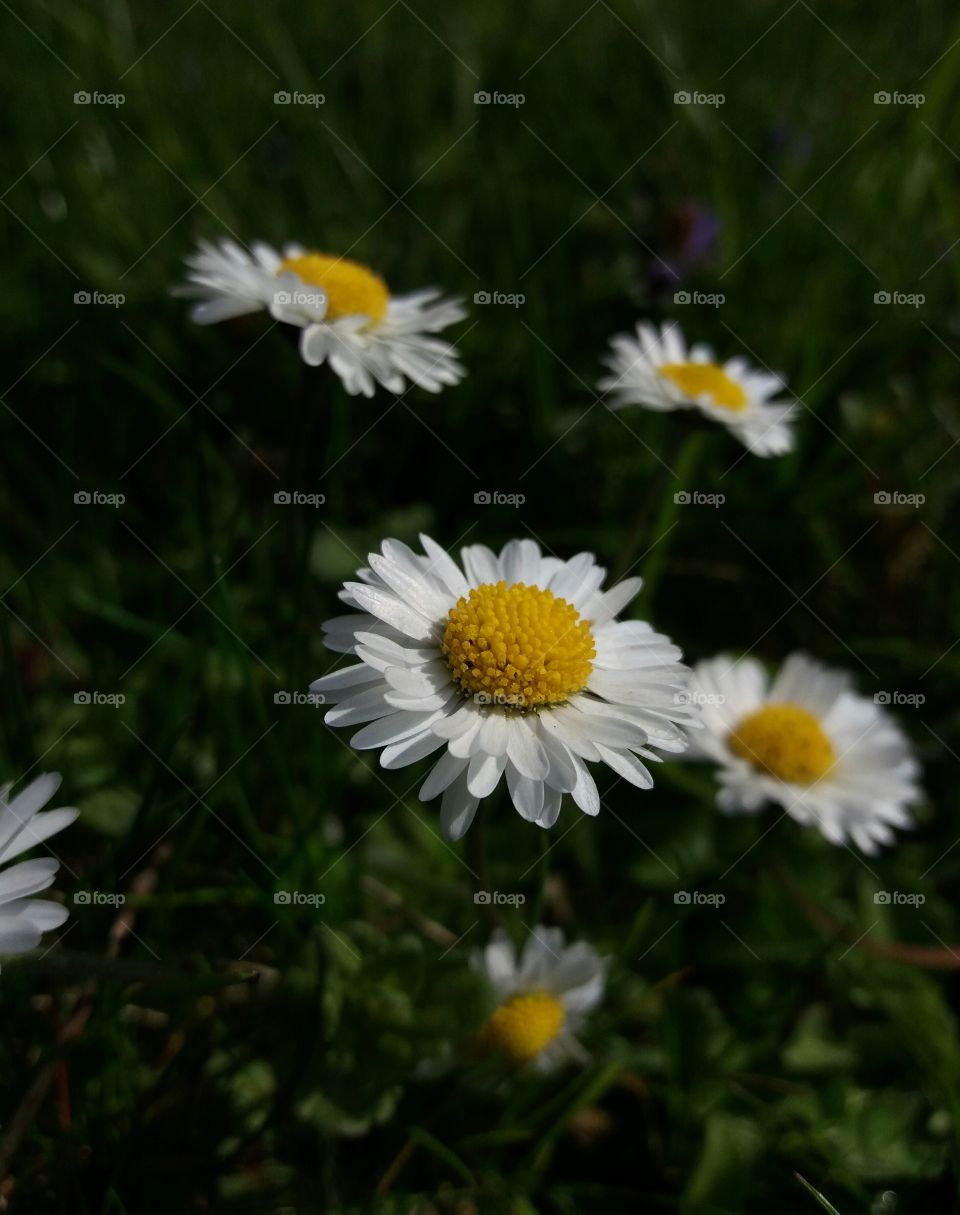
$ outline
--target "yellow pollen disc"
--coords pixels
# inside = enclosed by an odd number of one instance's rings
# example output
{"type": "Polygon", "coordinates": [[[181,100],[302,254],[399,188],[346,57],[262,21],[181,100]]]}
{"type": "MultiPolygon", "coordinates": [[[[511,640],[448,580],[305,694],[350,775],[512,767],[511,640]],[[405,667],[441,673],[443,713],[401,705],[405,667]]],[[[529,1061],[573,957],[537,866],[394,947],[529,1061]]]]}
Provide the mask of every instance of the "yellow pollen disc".
{"type": "Polygon", "coordinates": [[[801,706],[784,703],[767,705],[744,718],[730,734],[729,744],[734,753],[785,782],[806,785],[814,783],[826,774],[836,761],[835,749],[816,716],[801,706]]]}
{"type": "Polygon", "coordinates": [[[729,377],[721,367],[712,363],[685,362],[663,364],[658,369],[660,374],[679,387],[689,397],[698,398],[706,394],[714,405],[736,412],[745,408],[748,398],[742,386],[729,377]]]}
{"type": "Polygon", "coordinates": [[[465,693],[476,695],[479,700],[520,710],[560,702],[586,685],[595,655],[594,641],[588,622],[581,619],[573,605],[545,590],[520,583],[509,586],[503,581],[474,588],[450,610],[441,648],[455,679],[465,693]]]}
{"type": "Polygon", "coordinates": [[[476,1045],[479,1053],[503,1053],[516,1063],[524,1063],[533,1059],[556,1038],[564,1023],[566,1015],[564,1006],[558,998],[546,992],[537,991],[512,997],[497,1008],[480,1032],[476,1045]]]}
{"type": "Polygon", "coordinates": [[[350,260],[316,253],[308,253],[285,259],[278,268],[276,273],[293,272],[305,283],[322,289],[328,298],[327,318],[334,320],[346,316],[363,315],[378,324],[385,316],[390,299],[389,291],[385,282],[365,266],[350,260]]]}

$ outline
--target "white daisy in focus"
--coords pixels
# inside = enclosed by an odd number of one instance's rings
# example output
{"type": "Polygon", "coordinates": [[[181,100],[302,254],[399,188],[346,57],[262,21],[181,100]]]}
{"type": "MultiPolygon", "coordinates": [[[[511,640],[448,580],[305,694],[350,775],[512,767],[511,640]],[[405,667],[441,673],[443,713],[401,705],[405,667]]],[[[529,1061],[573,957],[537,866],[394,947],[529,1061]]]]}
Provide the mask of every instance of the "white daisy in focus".
{"type": "Polygon", "coordinates": [[[255,241],[249,252],[234,241],[223,239],[217,244],[202,240],[188,261],[187,285],[176,289],[177,294],[197,299],[190,314],[196,323],[209,324],[265,309],[278,321],[301,328],[300,353],[305,362],[314,367],[328,361],[350,394],[372,397],[377,383],[395,394],[404,391],[407,380],[434,394],[461,381],[465,373],[452,344],[432,336],[466,316],[461,300],[443,298],[437,289],[427,289],[403,295],[392,295],[383,279],[365,266],[351,260],[306,250],[299,245],[287,244],[281,254],[265,243],[255,241]]]}
{"type": "Polygon", "coordinates": [[[515,1065],[531,1064],[541,1071],[551,1071],[571,1061],[584,1062],[589,1057],[575,1036],[589,1013],[603,1000],[607,963],[589,943],[579,942],[565,947],[562,929],[539,927],[531,932],[520,955],[504,932],[497,929],[486,948],[473,956],[470,964],[490,981],[498,1006],[471,1043],[471,1054],[496,1055],[515,1065]]]}
{"type": "Polygon", "coordinates": [[[36,778],[11,800],[11,784],[0,789],[0,864],[7,867],[0,869],[0,955],[14,955],[29,952],[39,944],[42,934],[61,926],[68,917],[68,909],[56,903],[32,897],[51,886],[60,864],[54,857],[43,857],[8,866],[8,862],[62,830],[76,819],[78,811],[72,807],[42,811],[42,807],[52,798],[60,784],[60,775],[46,774],[36,778]]]}
{"type": "Polygon", "coordinates": [[[784,382],[773,374],[752,370],[744,360],[737,357],[719,365],[709,347],[697,344],[688,350],[678,324],[664,324],[659,334],[654,326],[640,322],[635,335],[621,335],[611,339],[612,352],[604,361],[612,373],[599,381],[599,390],[610,393],[613,409],[635,404],[659,411],[696,408],[710,419],[724,424],[754,455],[771,456],[787,453],[793,446],[792,420],[796,410],[795,403],[773,400],[784,388],[784,382]]]}
{"type": "Polygon", "coordinates": [[[756,812],[769,802],[777,803],[797,822],[818,827],[831,844],[851,840],[867,855],[894,841],[893,828],[913,825],[906,806],[920,799],[919,769],[906,736],[895,721],[874,701],[853,692],[849,678],[801,654],[792,654],[771,683],[758,660],[723,655],[695,665],[690,698],[700,708],[704,727],[692,740],[691,757],[712,759],[720,765],[718,804],[724,812],[756,812]]]}
{"type": "Polygon", "coordinates": [[[359,661],[313,683],[310,690],[335,705],[324,717],[330,726],[363,726],[350,740],[359,749],[383,748],[380,765],[391,770],[443,751],[418,792],[425,802],[442,793],[441,828],[448,839],[460,839],[469,828],[480,800],[491,795],[504,777],[513,804],[522,817],[547,829],[556,823],[565,792],[588,815],[597,815],[601,798],[586,763],[601,761],[634,786],[649,790],[654,782],[643,760],[659,760],[656,751],[682,752],[688,744],[683,726],[697,723],[685,695],[689,674],[679,649],[645,622],[615,618],[640,589],[641,579],[632,577],[603,592],[606,571],[586,552],[565,561],[543,555],[533,539],[511,540],[498,555],[482,544],[463,548],[461,567],[429,537],[421,536],[424,554],[389,539],[339,595],[354,611],[324,624],[327,648],[354,655],[359,661]]]}

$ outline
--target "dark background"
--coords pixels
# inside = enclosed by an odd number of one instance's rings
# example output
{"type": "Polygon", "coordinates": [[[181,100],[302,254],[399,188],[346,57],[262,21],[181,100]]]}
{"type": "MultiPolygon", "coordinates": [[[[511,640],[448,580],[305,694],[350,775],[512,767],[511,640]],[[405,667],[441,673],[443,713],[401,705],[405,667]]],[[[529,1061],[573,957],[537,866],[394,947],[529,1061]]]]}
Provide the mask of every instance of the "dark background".
{"type": "Polygon", "coordinates": [[[99,1213],[191,1211],[573,1212],[806,1212],[818,1209],[795,1170],[845,1212],[948,1212],[955,1195],[960,1082],[956,1019],[957,759],[957,282],[960,30],[953,6],[821,4],[484,3],[55,3],[12,0],[0,13],[6,55],[0,221],[5,243],[0,576],[4,778],[56,768],[82,820],[59,840],[61,893],[126,894],[132,932],[115,940],[116,906],[78,903],[56,949],[3,967],[2,1185],[13,1210],[99,1213]],[[797,647],[851,672],[862,690],[925,698],[897,710],[924,763],[927,797],[914,830],[877,860],[832,847],[788,820],[719,818],[709,770],[667,765],[649,794],[605,776],[601,817],[585,822],[570,803],[546,837],[497,800],[486,817],[492,882],[529,898],[504,920],[519,937],[537,913],[614,957],[607,1001],[589,1025],[589,1066],[545,1079],[421,1073],[481,1021],[487,1005],[466,964],[489,930],[473,905],[465,848],[437,838],[437,807],[415,801],[421,770],[384,773],[306,706],[274,704],[333,665],[319,638],[340,584],[387,535],[411,541],[421,529],[448,546],[531,535],[560,555],[590,548],[612,569],[646,576],[638,609],[696,660],[730,648],[776,663],[797,647]],[[433,283],[468,300],[470,318],[453,331],[470,375],[453,391],[348,399],[332,372],[302,366],[291,334],[262,315],[202,330],[169,293],[195,238],[290,241],[367,261],[398,293],[433,283]],[[608,338],[642,318],[678,320],[688,338],[784,373],[802,403],[793,455],[761,462],[717,427],[692,437],[681,417],[606,410],[593,392],[608,338]],[[724,892],[723,909],[675,905],[678,887],[724,892]],[[323,908],[275,905],[279,889],[324,893],[323,908]],[[324,493],[319,509],[275,505],[275,492],[324,493]],[[876,905],[878,889],[924,894],[922,907],[876,905]],[[676,505],[679,489],[725,495],[722,507],[676,505]],[[322,106],[275,104],[276,91],[323,93],[322,106]],[[478,506],[477,492],[523,494],[521,507],[478,506]],[[519,307],[472,304],[481,291],[524,295],[519,307]],[[478,91],[524,94],[522,105],[476,105],[478,91]],[[676,291],[722,294],[720,306],[675,303],[676,291]],[[76,292],[123,294],[119,306],[74,303],[76,292]],[[23,1101],[46,1065],[52,1078],[37,1109],[23,1101]],[[124,95],[122,105],[74,103],[79,91],[124,95]],[[125,696],[123,705],[75,703],[79,691],[125,696]],[[121,506],[77,503],[81,492],[125,495],[121,506]],[[681,91],[723,95],[722,105],[676,103],[681,91]],[[876,502],[882,492],[924,496],[920,506],[876,502]],[[911,303],[875,303],[878,291],[923,297],[911,303]],[[882,92],[923,95],[922,103],[874,100],[882,92]]]}

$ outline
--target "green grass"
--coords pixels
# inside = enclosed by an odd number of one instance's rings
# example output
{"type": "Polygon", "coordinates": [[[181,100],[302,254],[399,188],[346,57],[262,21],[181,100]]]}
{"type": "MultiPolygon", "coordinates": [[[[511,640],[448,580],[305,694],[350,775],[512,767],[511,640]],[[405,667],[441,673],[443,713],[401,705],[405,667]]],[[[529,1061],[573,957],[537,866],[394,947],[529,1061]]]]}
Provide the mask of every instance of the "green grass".
{"type": "Polygon", "coordinates": [[[951,6],[772,5],[457,3],[53,5],[12,0],[0,13],[7,58],[0,223],[7,238],[0,320],[6,338],[0,564],[4,779],[55,768],[83,817],[60,841],[59,891],[126,892],[134,931],[111,947],[112,907],[78,906],[56,949],[3,965],[0,1161],[8,1135],[11,1209],[112,1215],[193,1210],[551,1215],[643,1210],[697,1214],[948,1211],[957,1190],[960,1071],[953,947],[960,943],[957,769],[960,584],[956,535],[959,235],[960,24],[951,6]],[[775,817],[720,818],[709,771],[668,764],[645,795],[608,776],[597,821],[568,806],[547,838],[495,800],[484,822],[491,882],[530,901],[503,919],[518,936],[532,908],[614,958],[608,997],[586,1035],[592,1063],[547,1079],[422,1073],[484,1018],[487,997],[466,967],[488,930],[473,905],[466,847],[439,841],[436,806],[415,801],[421,768],[387,774],[306,706],[275,706],[277,689],[302,689],[334,663],[319,639],[341,583],[387,535],[411,541],[421,529],[448,546],[531,535],[560,555],[586,549],[648,578],[639,609],[695,659],[747,648],[774,665],[795,648],[850,670],[862,689],[923,693],[924,705],[899,711],[924,763],[927,798],[914,831],[869,863],[775,817]],[[526,295],[522,307],[474,307],[457,331],[469,379],[440,397],[348,399],[330,372],[305,369],[287,332],[259,317],[200,330],[169,291],[196,236],[298,240],[369,261],[400,291],[434,282],[469,299],[481,289],[526,295]],[[679,319],[689,337],[784,372],[805,404],[794,455],[759,462],[715,429],[690,444],[680,418],[606,410],[593,395],[607,338],[642,317],[679,319]],[[715,251],[684,272],[681,288],[725,295],[721,308],[677,306],[652,271],[677,257],[678,218],[692,202],[718,217],[715,251]],[[674,906],[677,887],[724,891],[723,911],[674,906]],[[924,893],[921,909],[875,906],[877,888],[924,893]],[[674,507],[680,487],[726,495],[721,508],[674,507]],[[276,906],[275,890],[322,891],[322,909],[276,906]],[[273,504],[283,487],[326,495],[317,511],[273,504]],[[73,105],[78,89],[125,93],[120,108],[73,105]],[[473,105],[478,89],[524,93],[520,108],[473,105]],[[274,105],[278,89],[325,93],[319,108],[274,105]],[[920,509],[875,506],[877,490],[924,494],[920,509]],[[724,93],[720,108],[674,105],[679,89],[724,93]],[[119,308],[75,306],[78,290],[124,293],[119,308]],[[524,494],[521,508],[474,505],[482,489],[524,494]],[[921,107],[873,104],[881,89],[924,93],[921,107]],[[74,505],[78,490],[125,494],[122,507],[74,505]],[[921,307],[875,305],[879,290],[924,293],[921,307]],[[122,707],[75,705],[84,688],[125,695],[122,707]],[[54,1080],[35,1110],[22,1103],[49,1062],[54,1080]],[[908,947],[939,948],[943,969],[920,964],[908,947]],[[57,1042],[79,1009],[89,1014],[65,1046],[57,1042]]]}

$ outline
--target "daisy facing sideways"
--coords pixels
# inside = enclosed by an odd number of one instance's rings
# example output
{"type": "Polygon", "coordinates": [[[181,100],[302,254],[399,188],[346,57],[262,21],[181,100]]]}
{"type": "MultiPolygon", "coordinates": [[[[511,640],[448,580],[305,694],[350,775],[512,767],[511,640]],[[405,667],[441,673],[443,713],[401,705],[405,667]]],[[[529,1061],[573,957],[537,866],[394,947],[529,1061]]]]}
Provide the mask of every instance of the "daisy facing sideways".
{"type": "Polygon", "coordinates": [[[68,917],[68,909],[56,903],[32,897],[51,886],[60,864],[54,857],[42,857],[8,865],[9,861],[46,840],[73,822],[79,813],[74,807],[41,811],[60,786],[59,774],[47,774],[38,777],[14,797],[10,798],[11,784],[0,789],[0,865],[6,866],[0,870],[0,955],[14,955],[29,952],[39,944],[42,934],[61,926],[68,917]]]}
{"type": "Polygon", "coordinates": [[[248,251],[234,241],[223,239],[217,244],[202,240],[187,261],[187,284],[174,290],[179,295],[195,298],[191,319],[203,325],[266,309],[275,320],[301,328],[300,351],[304,362],[313,367],[328,361],[350,394],[372,397],[377,383],[393,393],[403,392],[407,380],[433,393],[458,383],[465,373],[451,344],[432,336],[467,315],[460,300],[442,298],[438,289],[427,289],[403,295],[392,295],[384,280],[363,264],[288,244],[281,253],[259,241],[248,251]]]}
{"type": "Polygon", "coordinates": [[[635,335],[620,335],[611,340],[612,351],[604,361],[611,374],[600,380],[599,389],[610,394],[613,409],[635,404],[659,411],[698,409],[707,417],[726,426],[754,455],[765,456],[783,455],[793,447],[792,423],[796,404],[773,399],[784,389],[784,382],[776,375],[751,369],[743,359],[735,358],[720,365],[707,345],[695,345],[688,350],[678,324],[664,324],[659,334],[654,326],[640,322],[635,335]]]}
{"type": "Polygon", "coordinates": [[[920,799],[919,768],[907,738],[893,719],[872,700],[854,693],[849,678],[800,654],[791,655],[771,683],[758,660],[723,655],[695,665],[689,696],[700,707],[704,726],[692,740],[691,757],[712,759],[720,765],[718,803],[723,811],[753,813],[772,801],[801,824],[817,826],[832,844],[851,840],[868,855],[894,840],[893,827],[911,827],[907,806],[920,799]]]}
{"type": "Polygon", "coordinates": [[[540,1071],[551,1071],[571,1061],[584,1062],[588,1056],[575,1036],[591,1011],[602,1001],[606,980],[606,962],[589,943],[579,942],[565,947],[562,929],[539,927],[531,931],[520,954],[503,931],[497,929],[486,948],[472,956],[471,966],[488,979],[497,999],[497,1007],[471,1043],[470,1053],[479,1056],[494,1055],[513,1065],[531,1064],[540,1071]]]}
{"type": "Polygon", "coordinates": [[[448,839],[460,839],[469,828],[480,800],[491,795],[502,779],[520,816],[545,828],[555,825],[566,792],[584,813],[597,815],[601,800],[586,763],[601,761],[638,788],[649,789],[654,783],[643,760],[659,760],[656,750],[679,753],[688,746],[684,727],[697,720],[684,695],[689,674],[678,648],[643,621],[617,621],[617,615],[640,590],[641,578],[630,578],[602,592],[606,572],[588,552],[565,561],[543,555],[533,539],[511,540],[498,555],[482,544],[464,547],[461,565],[429,537],[421,536],[423,554],[390,539],[339,595],[353,612],[326,622],[326,646],[360,660],[311,684],[311,690],[333,704],[324,721],[338,727],[363,725],[350,741],[358,749],[383,748],[381,766],[398,769],[441,750],[418,795],[426,802],[442,793],[441,828],[448,839]]]}

